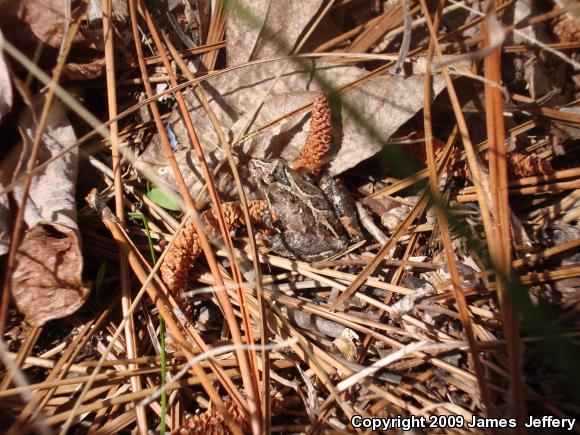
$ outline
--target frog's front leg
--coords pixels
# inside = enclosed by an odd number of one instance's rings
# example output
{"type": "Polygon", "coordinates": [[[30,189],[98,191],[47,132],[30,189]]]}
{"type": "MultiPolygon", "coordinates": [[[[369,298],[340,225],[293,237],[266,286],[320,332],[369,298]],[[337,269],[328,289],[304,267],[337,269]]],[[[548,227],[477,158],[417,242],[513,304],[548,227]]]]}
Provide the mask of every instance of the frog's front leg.
{"type": "Polygon", "coordinates": [[[323,175],[320,181],[320,186],[328,200],[333,207],[343,226],[352,242],[356,243],[364,239],[362,230],[358,222],[354,201],[347,190],[341,182],[328,175],[323,175]]]}
{"type": "Polygon", "coordinates": [[[271,250],[276,254],[291,260],[295,260],[299,259],[292,250],[290,250],[285,241],[283,235],[277,232],[265,234],[265,238],[271,250]]]}
{"type": "Polygon", "coordinates": [[[287,246],[292,250],[300,253],[299,258],[306,261],[319,261],[341,253],[348,247],[348,243],[347,238],[343,235],[339,237],[332,237],[330,232],[327,237],[321,237],[321,232],[299,231],[290,230],[284,233],[284,239],[287,246]]]}

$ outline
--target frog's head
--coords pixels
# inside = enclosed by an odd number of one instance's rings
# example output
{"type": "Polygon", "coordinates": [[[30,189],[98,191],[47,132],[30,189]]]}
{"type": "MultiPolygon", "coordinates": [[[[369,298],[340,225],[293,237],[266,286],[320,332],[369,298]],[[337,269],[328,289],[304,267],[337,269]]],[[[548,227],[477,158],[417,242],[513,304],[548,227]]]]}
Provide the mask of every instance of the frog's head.
{"type": "Polygon", "coordinates": [[[258,158],[250,160],[249,165],[249,169],[254,182],[260,187],[265,187],[277,182],[284,182],[287,178],[287,173],[288,167],[286,162],[281,158],[276,158],[271,160],[263,159],[256,159],[258,158]]]}

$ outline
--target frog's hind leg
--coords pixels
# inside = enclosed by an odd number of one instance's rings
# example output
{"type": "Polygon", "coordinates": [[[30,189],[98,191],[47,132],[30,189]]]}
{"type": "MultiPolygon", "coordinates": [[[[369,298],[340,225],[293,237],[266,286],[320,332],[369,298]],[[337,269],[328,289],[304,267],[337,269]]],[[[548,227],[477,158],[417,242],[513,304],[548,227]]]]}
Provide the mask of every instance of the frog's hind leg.
{"type": "Polygon", "coordinates": [[[324,175],[320,181],[320,186],[328,200],[332,205],[344,228],[347,232],[351,241],[355,243],[363,240],[363,233],[358,221],[353,198],[341,182],[328,175],[324,175]]]}
{"type": "Polygon", "coordinates": [[[299,230],[287,230],[282,236],[286,247],[298,258],[305,261],[318,261],[323,260],[331,256],[339,254],[347,248],[348,244],[345,236],[333,237],[330,233],[322,234],[314,232],[299,230]]]}

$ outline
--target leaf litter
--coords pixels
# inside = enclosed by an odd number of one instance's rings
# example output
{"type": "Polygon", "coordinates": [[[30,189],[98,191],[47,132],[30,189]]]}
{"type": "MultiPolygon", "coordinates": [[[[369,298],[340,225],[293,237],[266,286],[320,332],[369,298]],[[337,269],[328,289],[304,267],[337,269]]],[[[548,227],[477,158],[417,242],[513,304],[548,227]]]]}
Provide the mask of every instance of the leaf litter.
{"type": "MultiPolygon", "coordinates": [[[[444,418],[463,434],[469,422],[492,425],[550,415],[564,425],[578,414],[574,390],[580,381],[573,368],[579,359],[577,343],[579,214],[578,109],[578,16],[574,5],[564,1],[533,3],[518,0],[491,7],[489,2],[442,2],[442,18],[434,21],[444,57],[428,60],[430,39],[427,27],[438,13],[436,2],[245,2],[173,1],[166,10],[150,3],[132,9],[113,1],[113,33],[101,33],[104,9],[93,1],[64,66],[61,83],[103,121],[113,85],[120,108],[140,108],[121,117],[110,133],[119,136],[122,157],[119,175],[115,175],[109,140],[92,138],[74,146],[88,127],[53,101],[39,145],[38,164],[23,208],[24,233],[10,279],[12,294],[1,299],[0,319],[13,363],[3,372],[1,396],[13,399],[6,428],[21,421],[42,431],[82,430],[109,432],[164,430],[179,434],[263,432],[291,433],[352,432],[355,413],[395,423],[403,417],[444,418]],[[333,204],[343,225],[349,223],[338,193],[327,193],[324,203],[310,202],[308,194],[327,176],[337,178],[354,199],[365,240],[334,256],[308,264],[297,255],[280,255],[275,239],[290,240],[282,221],[311,213],[321,218],[333,204]],[[259,192],[248,170],[249,158],[282,158],[301,175],[293,179],[292,205],[278,206],[267,190],[259,192]],[[168,84],[169,74],[186,81],[178,62],[162,68],[152,26],[161,29],[168,54],[178,48],[200,83],[183,87],[187,110],[212,177],[207,180],[184,117],[168,84]],[[154,22],[138,19],[151,82],[157,85],[162,131],[157,131],[144,97],[130,25],[145,8],[154,22]],[[243,182],[255,235],[246,230],[244,206],[227,163],[231,156],[243,182]],[[111,209],[121,204],[144,219],[116,220],[111,209]],[[148,280],[152,247],[161,263],[161,279],[148,280]],[[221,210],[209,209],[208,184],[215,186],[222,202],[221,210]],[[43,405],[36,410],[17,400],[22,388],[43,405]],[[114,59],[117,79],[107,85],[101,76],[114,59]],[[183,195],[188,213],[181,213],[168,190],[183,195]],[[105,56],[102,46],[112,34],[115,59],[105,56]],[[201,235],[211,238],[217,257],[207,256],[201,235]],[[167,147],[173,152],[184,182],[173,172],[167,147]],[[475,163],[468,157],[465,133],[475,146],[475,163]],[[328,97],[330,111],[314,103],[320,93],[328,97]],[[188,194],[194,199],[202,219],[192,215],[188,194]],[[90,203],[102,220],[80,199],[91,191],[90,203]],[[132,292],[133,302],[119,299],[122,289],[132,292]],[[230,349],[219,357],[206,358],[203,353],[230,349]],[[59,345],[50,336],[55,330],[65,337],[59,345]],[[432,68],[430,87],[425,87],[427,65],[432,68]],[[493,130],[500,116],[506,131],[493,130]],[[430,195],[426,179],[440,194],[430,195]],[[220,212],[227,227],[219,229],[220,212]],[[132,273],[124,277],[123,261],[132,273]],[[290,57],[295,48],[309,47],[290,57]]],[[[0,68],[0,113],[9,148],[2,163],[2,187],[25,179],[45,90],[5,53],[0,68]]],[[[30,0],[13,9],[0,20],[5,37],[33,57],[34,42],[49,46],[37,63],[50,73],[62,49],[69,14],[76,17],[85,2],[68,11],[63,3],[43,11],[43,2],[30,0]]],[[[8,254],[17,208],[23,205],[23,183],[0,194],[0,255],[8,254]]],[[[323,233],[300,232],[313,245],[323,233]]],[[[282,187],[289,177],[277,174],[270,183],[282,187]]]]}
{"type": "MultiPolygon", "coordinates": [[[[251,131],[258,131],[272,122],[284,118],[280,124],[254,137],[235,151],[244,156],[268,157],[278,155],[291,162],[296,158],[305,139],[309,127],[308,112],[289,117],[284,115],[293,112],[310,103],[319,84],[312,80],[312,72],[316,71],[317,78],[336,90],[363,77],[367,72],[362,68],[308,61],[305,66],[297,62],[293,70],[291,65],[276,82],[256,115],[252,110],[287,62],[283,60],[245,67],[241,72],[226,73],[206,82],[220,97],[210,99],[209,103],[226,135],[231,138],[237,137],[250,118],[253,122],[251,131]]],[[[335,151],[328,170],[331,175],[338,175],[379,152],[392,134],[421,108],[422,96],[412,90],[422,86],[422,77],[407,77],[380,76],[349,92],[344,98],[338,116],[342,121],[342,125],[333,127],[340,146],[335,151]],[[373,137],[365,127],[360,125],[359,116],[378,128],[377,137],[373,137]]],[[[191,194],[196,195],[204,183],[196,161],[192,156],[189,137],[179,110],[174,110],[167,120],[168,128],[175,136],[178,146],[175,155],[191,194]]],[[[190,93],[189,100],[192,108],[189,112],[205,152],[211,169],[225,158],[222,150],[218,147],[219,141],[205,110],[190,93]]],[[[161,164],[163,153],[161,142],[156,135],[136,163],[136,168],[142,171],[153,170],[166,182],[175,185],[173,177],[166,165],[161,164]]],[[[442,79],[436,78],[433,86],[436,93],[443,89],[442,79]]],[[[224,179],[223,184],[231,187],[231,182],[224,179]]]]}

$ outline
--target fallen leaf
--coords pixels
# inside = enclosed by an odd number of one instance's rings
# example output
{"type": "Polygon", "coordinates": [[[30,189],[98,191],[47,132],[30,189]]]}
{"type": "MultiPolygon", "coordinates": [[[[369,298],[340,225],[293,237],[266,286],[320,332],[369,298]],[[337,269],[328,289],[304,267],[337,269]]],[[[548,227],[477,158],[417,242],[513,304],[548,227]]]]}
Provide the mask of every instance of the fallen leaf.
{"type": "MultiPolygon", "coordinates": [[[[78,149],[74,148],[34,175],[25,211],[25,221],[29,228],[42,220],[66,226],[72,229],[77,229],[76,216],[75,185],[78,167],[78,149]]],[[[50,109],[46,127],[42,136],[38,159],[40,163],[46,161],[64,149],[76,143],[77,139],[74,131],[60,104],[54,101],[50,109]]],[[[33,141],[36,129],[35,119],[39,119],[45,99],[42,95],[34,99],[35,117],[28,108],[20,117],[19,123],[26,136],[26,145],[15,172],[16,177],[23,175],[27,169],[30,152],[30,145],[33,141]]],[[[22,200],[22,186],[18,185],[14,190],[15,197],[20,206],[22,200]]]]}
{"type": "MultiPolygon", "coordinates": [[[[27,56],[35,60],[36,65],[45,70],[49,71],[54,67],[66,31],[69,27],[70,20],[67,16],[67,9],[70,5],[74,16],[76,7],[85,7],[81,4],[71,6],[67,0],[0,0],[0,27],[4,33],[4,37],[27,56]],[[43,48],[37,52],[38,47],[43,48]]],[[[84,25],[76,33],[73,39],[73,57],[68,59],[82,64],[85,60],[97,57],[97,52],[100,48],[100,38],[102,38],[102,29],[97,29],[84,25]]],[[[27,71],[18,65],[14,65],[16,72],[24,82],[27,71]]]]}
{"type": "MultiPolygon", "coordinates": [[[[49,164],[33,176],[32,183],[25,206],[24,219],[28,227],[17,253],[17,265],[13,277],[12,291],[16,304],[32,325],[39,326],[52,319],[68,316],[79,308],[88,297],[89,291],[83,286],[81,277],[83,261],[81,253],[76,214],[75,187],[78,163],[78,148],[73,149],[49,164]]],[[[42,163],[77,142],[74,131],[58,102],[53,102],[40,145],[38,162],[42,163]]],[[[19,122],[28,144],[32,143],[36,128],[35,120],[39,118],[45,100],[44,96],[37,96],[34,102],[34,117],[29,109],[21,116],[19,122]]],[[[27,170],[30,153],[30,145],[23,149],[15,174],[17,178],[27,170]]],[[[22,206],[22,186],[18,185],[14,190],[14,196],[19,206],[22,206]]]]}
{"type": "MultiPolygon", "coordinates": [[[[332,175],[338,175],[379,152],[387,143],[389,138],[423,106],[422,92],[415,92],[423,87],[423,76],[380,76],[345,94],[341,99],[340,110],[333,114],[333,154],[327,170],[332,175]]],[[[310,124],[310,114],[306,113],[285,119],[284,123],[259,135],[254,144],[252,155],[260,157],[269,157],[272,150],[278,149],[280,155],[288,161],[293,161],[297,156],[306,138],[310,124]]],[[[306,94],[297,92],[268,99],[261,109],[251,129],[256,130],[313,100],[314,95],[313,91],[306,94]]],[[[440,77],[434,77],[434,93],[440,92],[443,88],[443,83],[440,77]]],[[[247,120],[246,115],[232,127],[234,135],[247,120]]],[[[341,75],[347,71],[339,71],[341,75]]]]}
{"type": "Polygon", "coordinates": [[[289,54],[294,47],[307,26],[312,20],[323,2],[319,0],[300,2],[280,0],[238,0],[229,7],[226,28],[228,42],[226,52],[228,66],[232,66],[242,64],[250,60],[289,54]]]}
{"type": "MultiPolygon", "coordinates": [[[[207,83],[209,103],[225,133],[230,140],[237,136],[263,95],[272,85],[273,80],[283,67],[287,66],[287,70],[276,83],[256,116],[252,118],[251,132],[295,109],[311,102],[319,86],[313,78],[314,68],[318,77],[335,89],[357,80],[367,74],[366,69],[309,60],[304,63],[287,65],[287,61],[278,61],[250,66],[211,78],[207,83]]],[[[333,122],[334,135],[333,154],[329,169],[330,175],[337,175],[379,152],[394,132],[423,107],[423,76],[404,77],[385,75],[375,78],[344,95],[342,105],[333,122]]],[[[290,162],[297,156],[306,136],[309,126],[309,112],[287,118],[242,146],[244,150],[235,150],[241,156],[249,151],[255,157],[268,157],[279,154],[290,162]]],[[[175,155],[190,192],[195,196],[204,183],[180,111],[176,108],[167,119],[167,126],[175,136],[177,147],[175,155]]],[[[203,108],[192,95],[188,93],[187,98],[192,108],[190,114],[210,169],[224,159],[215,131],[203,108]]],[[[142,172],[153,171],[170,186],[176,187],[175,181],[164,154],[159,136],[155,135],[136,163],[136,167],[142,172]]],[[[217,187],[223,192],[231,192],[232,184],[226,177],[217,181],[217,187]]],[[[433,76],[433,94],[438,94],[445,86],[440,76],[433,76]]]]}
{"type": "Polygon", "coordinates": [[[90,291],[81,281],[82,266],[83,262],[77,232],[67,227],[49,222],[42,221],[26,232],[18,251],[16,268],[13,275],[13,296],[18,309],[24,314],[27,321],[34,326],[41,326],[50,320],[67,316],[72,314],[80,308],[88,298],[90,291]]]}
{"type": "Polygon", "coordinates": [[[83,63],[69,63],[64,66],[63,70],[63,74],[67,79],[74,80],[87,80],[94,79],[99,77],[103,74],[105,67],[105,58],[98,58],[91,62],[83,63]]]}
{"type": "Polygon", "coordinates": [[[174,211],[180,211],[180,206],[161,190],[157,188],[154,188],[147,192],[147,196],[154,202],[158,205],[166,209],[174,211]]]}
{"type": "MultiPolygon", "coordinates": [[[[53,48],[59,48],[66,28],[66,16],[67,0],[2,0],[0,4],[0,24],[5,34],[13,43],[17,43],[20,48],[27,47],[33,49],[39,40],[53,48]]],[[[80,42],[86,40],[80,31],[75,37],[74,42],[80,42]]]]}
{"type": "Polygon", "coordinates": [[[355,341],[360,339],[356,332],[349,328],[344,328],[340,336],[333,341],[333,344],[341,353],[348,361],[356,361],[357,353],[358,353],[357,348],[355,341]]]}
{"type": "Polygon", "coordinates": [[[244,11],[234,6],[228,9],[228,15],[226,25],[226,30],[228,41],[228,46],[226,52],[228,66],[232,66],[242,64],[250,59],[254,48],[257,42],[261,30],[266,20],[266,15],[264,12],[268,7],[270,0],[255,0],[253,1],[242,1],[244,11]]]}

